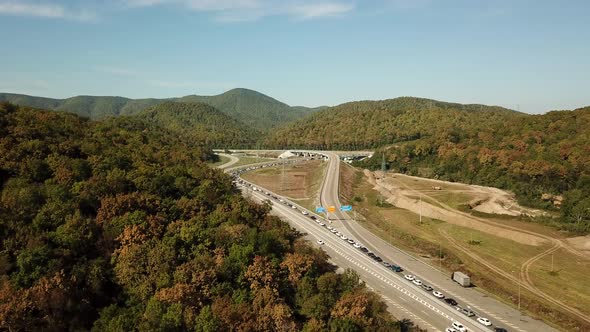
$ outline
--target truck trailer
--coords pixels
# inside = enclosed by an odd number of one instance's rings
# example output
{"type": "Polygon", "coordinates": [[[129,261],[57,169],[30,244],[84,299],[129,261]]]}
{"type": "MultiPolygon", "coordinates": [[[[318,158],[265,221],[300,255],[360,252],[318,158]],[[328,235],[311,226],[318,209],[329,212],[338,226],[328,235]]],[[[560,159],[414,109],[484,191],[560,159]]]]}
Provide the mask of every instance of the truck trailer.
{"type": "Polygon", "coordinates": [[[455,271],[452,276],[452,279],[459,284],[464,287],[468,287],[471,285],[470,278],[469,276],[461,272],[457,271],[455,271]]]}

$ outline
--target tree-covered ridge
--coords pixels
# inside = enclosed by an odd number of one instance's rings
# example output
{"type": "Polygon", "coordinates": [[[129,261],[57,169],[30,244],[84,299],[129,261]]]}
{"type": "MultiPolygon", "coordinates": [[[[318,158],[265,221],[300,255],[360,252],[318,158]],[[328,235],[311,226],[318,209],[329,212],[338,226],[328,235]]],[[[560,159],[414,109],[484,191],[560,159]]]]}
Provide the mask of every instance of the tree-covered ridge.
{"type": "Polygon", "coordinates": [[[399,324],[393,321],[377,295],[367,291],[355,273],[336,274],[323,251],[308,246],[291,227],[268,213],[269,207],[250,203],[237,192],[228,176],[202,163],[211,152],[175,134],[133,117],[113,118],[99,122],[91,122],[70,114],[42,111],[0,103],[0,330],[21,331],[277,331],[400,331],[399,324]]]}
{"type": "Polygon", "coordinates": [[[228,147],[235,148],[254,147],[256,140],[260,138],[261,134],[255,130],[222,113],[208,104],[200,103],[192,103],[164,102],[148,109],[138,114],[137,116],[150,122],[191,139],[197,142],[205,142],[207,146],[211,146],[215,148],[223,148],[228,147]]]}
{"type": "Polygon", "coordinates": [[[72,113],[95,120],[110,116],[133,115],[153,106],[167,101],[171,101],[209,104],[229,116],[258,130],[264,131],[300,118],[317,110],[316,108],[292,107],[265,95],[252,90],[244,89],[234,89],[218,95],[212,96],[205,96],[191,95],[177,98],[159,99],[150,98],[144,99],[133,99],[109,96],[80,96],[64,99],[54,99],[16,94],[0,93],[0,101],[6,101],[20,105],[72,113]]]}
{"type": "Polygon", "coordinates": [[[448,133],[459,132],[467,128],[476,129],[491,126],[498,128],[505,122],[517,120],[527,115],[502,108],[479,105],[464,105],[410,97],[403,97],[389,100],[352,102],[324,109],[278,129],[266,138],[266,145],[277,147],[303,147],[319,149],[356,149],[373,148],[398,142],[412,140],[425,136],[438,135],[444,132],[448,133]]]}
{"type": "Polygon", "coordinates": [[[265,131],[283,124],[296,120],[316,111],[317,109],[302,107],[292,107],[275,99],[255,91],[247,89],[233,89],[223,94],[215,96],[198,96],[194,95],[182,97],[177,101],[188,102],[200,102],[209,104],[242,122],[254,128],[265,131]]]}

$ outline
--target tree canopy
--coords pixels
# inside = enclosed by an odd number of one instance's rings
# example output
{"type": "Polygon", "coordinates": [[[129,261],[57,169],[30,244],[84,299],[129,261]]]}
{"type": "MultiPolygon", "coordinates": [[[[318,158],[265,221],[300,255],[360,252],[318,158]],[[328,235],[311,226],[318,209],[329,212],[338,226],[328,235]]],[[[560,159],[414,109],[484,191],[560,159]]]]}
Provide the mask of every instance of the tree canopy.
{"type": "Polygon", "coordinates": [[[269,214],[269,207],[246,201],[232,185],[230,177],[202,162],[212,153],[206,147],[138,118],[113,118],[95,123],[70,114],[43,111],[4,103],[0,109],[0,329],[14,331],[294,331],[400,331],[402,324],[394,321],[377,295],[368,291],[353,271],[337,274],[323,251],[311,247],[287,224],[269,214]]]}

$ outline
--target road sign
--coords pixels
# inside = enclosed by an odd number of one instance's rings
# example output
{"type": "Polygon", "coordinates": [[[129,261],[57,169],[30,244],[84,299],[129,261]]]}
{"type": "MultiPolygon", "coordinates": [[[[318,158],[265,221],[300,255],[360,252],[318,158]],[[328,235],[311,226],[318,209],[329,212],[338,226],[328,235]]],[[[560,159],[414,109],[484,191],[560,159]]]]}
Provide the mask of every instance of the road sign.
{"type": "Polygon", "coordinates": [[[335,212],[336,210],[337,209],[333,206],[331,206],[327,208],[328,212],[335,212]]]}
{"type": "Polygon", "coordinates": [[[352,211],[352,206],[350,205],[344,205],[346,206],[342,206],[340,207],[340,211],[346,212],[344,211],[352,211]]]}
{"type": "Polygon", "coordinates": [[[316,207],[316,211],[317,213],[321,213],[326,212],[326,209],[322,207],[316,207]]]}

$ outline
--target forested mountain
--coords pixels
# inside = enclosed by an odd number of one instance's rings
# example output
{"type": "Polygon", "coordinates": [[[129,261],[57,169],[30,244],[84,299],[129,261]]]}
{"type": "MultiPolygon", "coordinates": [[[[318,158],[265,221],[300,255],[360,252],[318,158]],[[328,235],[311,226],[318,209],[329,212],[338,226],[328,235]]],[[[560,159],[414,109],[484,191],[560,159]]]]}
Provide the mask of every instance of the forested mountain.
{"type": "Polygon", "coordinates": [[[93,122],[65,113],[42,111],[0,102],[0,331],[264,331],[400,331],[401,324],[393,321],[379,297],[366,289],[354,272],[335,273],[324,252],[309,246],[289,225],[268,214],[269,207],[250,203],[233,188],[230,177],[203,164],[211,152],[201,145],[137,117],[122,117],[93,122]]]}
{"type": "Polygon", "coordinates": [[[15,94],[0,93],[0,101],[6,101],[16,104],[27,106],[68,112],[92,119],[101,119],[108,116],[132,115],[148,108],[166,101],[191,102],[197,102],[209,104],[229,116],[258,130],[266,130],[302,117],[319,109],[300,107],[292,107],[258,92],[246,89],[233,89],[222,94],[213,96],[203,96],[191,95],[178,98],[160,99],[132,99],[120,97],[98,96],[80,96],[64,99],[54,99],[15,94]]]}
{"type": "Polygon", "coordinates": [[[286,125],[273,132],[266,140],[266,145],[274,147],[303,147],[319,149],[355,149],[372,148],[403,141],[411,140],[444,132],[460,131],[464,128],[484,128],[491,125],[500,126],[503,122],[521,118],[527,115],[502,108],[479,105],[464,105],[410,97],[404,97],[380,101],[364,101],[347,103],[324,109],[295,122],[286,125]]]}
{"type": "Polygon", "coordinates": [[[211,106],[203,103],[194,103],[164,102],[139,113],[138,117],[198,142],[205,142],[207,146],[211,146],[215,148],[223,148],[227,147],[236,148],[252,148],[262,134],[230,117],[211,106]]]}
{"type": "Polygon", "coordinates": [[[318,109],[307,108],[303,107],[292,107],[265,95],[252,90],[244,89],[233,89],[223,94],[215,96],[197,96],[195,95],[182,97],[177,101],[190,102],[200,102],[209,104],[240,121],[260,130],[267,130],[297,119],[301,118],[308,114],[312,113],[318,109]]]}

